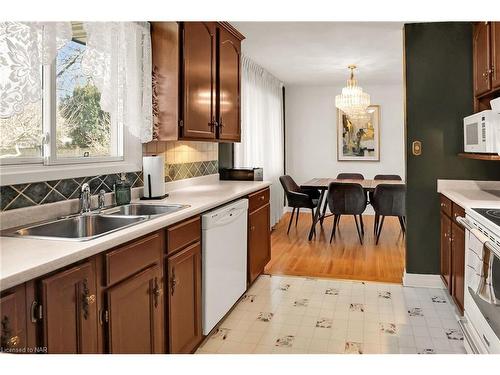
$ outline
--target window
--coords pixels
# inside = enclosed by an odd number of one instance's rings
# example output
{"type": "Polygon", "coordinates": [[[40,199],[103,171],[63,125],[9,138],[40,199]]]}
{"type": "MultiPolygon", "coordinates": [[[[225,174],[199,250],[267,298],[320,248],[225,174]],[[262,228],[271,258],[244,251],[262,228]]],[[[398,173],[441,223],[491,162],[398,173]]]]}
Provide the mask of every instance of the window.
{"type": "Polygon", "coordinates": [[[29,27],[18,23],[0,23],[0,161],[11,160],[16,163],[28,160],[42,162],[42,138],[43,130],[42,126],[41,65],[32,70],[36,57],[28,53],[35,45],[40,43],[40,35],[32,35],[29,27]],[[19,103],[26,98],[25,106],[19,103]]]}
{"type": "Polygon", "coordinates": [[[103,110],[100,104],[101,92],[95,84],[92,75],[86,74],[82,68],[82,62],[87,51],[86,45],[87,35],[81,23],[72,22],[72,39],[67,41],[58,51],[56,58],[55,74],[56,86],[56,114],[55,118],[56,130],[56,143],[55,156],[56,160],[69,160],[86,157],[101,158],[121,156],[120,137],[121,133],[117,128],[117,122],[110,113],[103,110]]]}
{"type": "MultiPolygon", "coordinates": [[[[58,37],[59,45],[53,60],[43,66],[43,74],[32,66],[26,65],[24,72],[11,68],[14,73],[32,75],[27,80],[39,83],[33,86],[35,100],[27,103],[18,114],[14,109],[0,120],[2,136],[0,155],[1,161],[9,163],[29,162],[50,164],[115,160],[120,159],[123,153],[122,131],[113,115],[101,108],[101,93],[94,81],[95,77],[84,70],[83,63],[84,58],[90,59],[87,47],[87,34],[81,22],[70,22],[69,27],[70,37],[66,41],[58,37]],[[42,111],[42,102],[49,103],[55,102],[53,116],[50,110],[42,111]],[[39,82],[42,75],[45,84],[39,82]],[[42,143],[44,139],[47,143],[45,148],[42,143]]],[[[25,41],[15,34],[26,33],[27,26],[20,24],[19,28],[7,33],[7,38],[3,38],[2,54],[7,49],[15,58],[10,62],[12,67],[23,57],[25,41]],[[12,41],[20,42],[16,47],[12,41]]],[[[9,77],[11,84],[15,82],[15,78],[9,77]]],[[[38,44],[41,38],[37,38],[38,44]]]]}
{"type": "MultiPolygon", "coordinates": [[[[29,173],[38,167],[53,172],[59,169],[67,172],[60,177],[69,177],[72,173],[80,176],[119,171],[136,171],[141,169],[141,143],[151,141],[151,60],[149,24],[129,22],[120,23],[88,22],[27,23],[15,22],[0,22],[0,168],[2,180],[11,172],[19,175],[29,173]],[[88,172],[82,172],[86,164],[88,172]]],[[[29,182],[30,176],[9,179],[9,183],[29,182]]]]}

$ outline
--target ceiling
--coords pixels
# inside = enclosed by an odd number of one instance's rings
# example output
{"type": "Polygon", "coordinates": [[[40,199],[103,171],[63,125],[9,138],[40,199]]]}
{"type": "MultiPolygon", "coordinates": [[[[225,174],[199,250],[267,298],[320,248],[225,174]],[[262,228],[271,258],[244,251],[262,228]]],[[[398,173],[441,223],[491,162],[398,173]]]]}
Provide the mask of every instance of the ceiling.
{"type": "Polygon", "coordinates": [[[360,86],[402,82],[403,47],[403,23],[391,22],[231,22],[246,38],[243,42],[243,53],[287,84],[308,85],[344,85],[348,75],[347,65],[354,64],[358,65],[357,75],[360,86]]]}

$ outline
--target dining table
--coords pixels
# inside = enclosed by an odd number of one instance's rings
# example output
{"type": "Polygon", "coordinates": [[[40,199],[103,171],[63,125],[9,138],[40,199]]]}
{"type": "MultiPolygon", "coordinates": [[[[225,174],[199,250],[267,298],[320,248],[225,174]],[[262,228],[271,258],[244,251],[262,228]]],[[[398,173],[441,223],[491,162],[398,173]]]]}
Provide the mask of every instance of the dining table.
{"type": "Polygon", "coordinates": [[[331,182],[359,184],[363,189],[366,192],[374,191],[379,184],[389,184],[404,185],[406,182],[399,180],[384,180],[362,179],[347,179],[325,178],[314,178],[300,185],[301,189],[316,189],[320,191],[320,195],[318,200],[318,204],[314,215],[308,237],[309,241],[312,240],[315,233],[315,229],[317,222],[331,215],[326,215],[327,201],[325,195],[331,182]]]}

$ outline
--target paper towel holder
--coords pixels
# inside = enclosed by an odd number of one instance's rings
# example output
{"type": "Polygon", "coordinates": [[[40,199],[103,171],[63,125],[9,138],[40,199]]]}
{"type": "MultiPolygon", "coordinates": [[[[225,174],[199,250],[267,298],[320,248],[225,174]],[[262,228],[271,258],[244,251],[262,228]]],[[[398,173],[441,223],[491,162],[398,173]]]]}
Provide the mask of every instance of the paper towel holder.
{"type": "Polygon", "coordinates": [[[152,196],[151,193],[151,174],[148,174],[147,177],[147,186],[145,186],[144,187],[144,196],[139,199],[142,200],[158,200],[163,199],[169,196],[168,192],[163,195],[159,196],[152,196]],[[147,187],[148,191],[148,195],[146,197],[146,187],[147,187]]]}
{"type": "Polygon", "coordinates": [[[143,197],[139,198],[142,200],[159,200],[168,197],[168,195],[165,191],[165,183],[164,170],[165,166],[164,155],[148,155],[143,157],[143,170],[144,178],[143,197]]]}

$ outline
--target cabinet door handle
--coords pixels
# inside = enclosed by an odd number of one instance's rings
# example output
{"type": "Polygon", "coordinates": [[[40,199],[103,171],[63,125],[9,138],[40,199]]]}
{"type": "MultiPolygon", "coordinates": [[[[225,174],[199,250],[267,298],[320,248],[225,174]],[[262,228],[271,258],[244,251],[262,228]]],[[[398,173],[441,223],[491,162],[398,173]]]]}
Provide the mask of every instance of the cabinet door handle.
{"type": "Polygon", "coordinates": [[[218,126],[218,124],[216,120],[215,122],[215,117],[212,116],[212,118],[210,122],[208,124],[209,128],[210,126],[210,131],[213,132],[214,132],[215,129],[214,128],[218,126]]]}
{"type": "Polygon", "coordinates": [[[3,350],[6,349],[14,348],[18,346],[20,342],[20,337],[17,335],[12,335],[12,330],[10,325],[10,321],[8,316],[4,316],[1,322],[1,331],[0,346],[3,350]]]}
{"type": "Polygon", "coordinates": [[[89,316],[89,306],[94,303],[95,303],[96,297],[94,294],[90,294],[90,291],[88,287],[88,283],[87,279],[84,279],[82,283],[83,284],[82,303],[83,316],[85,320],[87,320],[89,316]]]}
{"type": "Polygon", "coordinates": [[[159,285],[157,276],[156,278],[155,276],[154,283],[154,287],[152,291],[153,292],[154,302],[155,308],[157,308],[159,303],[159,297],[160,297],[162,293],[162,289],[159,285]]]}
{"type": "Polygon", "coordinates": [[[35,299],[34,301],[32,301],[30,309],[30,317],[31,323],[37,323],[38,320],[36,314],[38,303],[35,299]]]}
{"type": "Polygon", "coordinates": [[[175,267],[173,267],[171,272],[172,274],[170,281],[171,294],[173,297],[177,283],[177,281],[175,277],[175,267]]]}
{"type": "Polygon", "coordinates": [[[256,230],[255,229],[255,226],[251,226],[250,229],[252,231],[256,230]]]}
{"type": "Polygon", "coordinates": [[[19,345],[20,341],[20,337],[18,335],[10,337],[7,341],[7,347],[12,348],[17,347],[19,345]]]}

